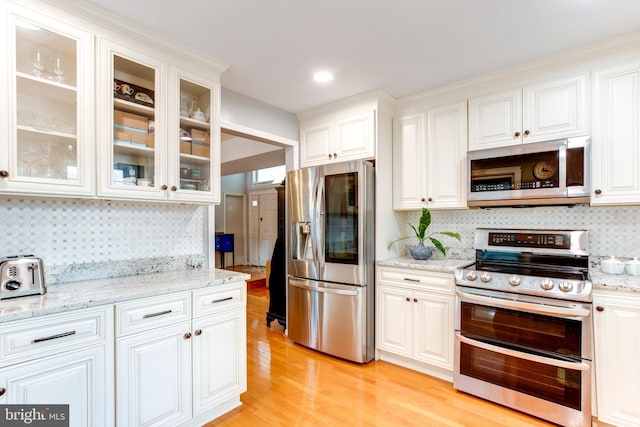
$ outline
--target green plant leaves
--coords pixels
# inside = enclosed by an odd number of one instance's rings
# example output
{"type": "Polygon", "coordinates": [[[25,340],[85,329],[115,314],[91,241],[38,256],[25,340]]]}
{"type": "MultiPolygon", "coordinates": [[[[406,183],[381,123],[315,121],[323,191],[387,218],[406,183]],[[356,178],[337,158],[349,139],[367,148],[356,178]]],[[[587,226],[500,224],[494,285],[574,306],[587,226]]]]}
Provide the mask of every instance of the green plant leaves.
{"type": "Polygon", "coordinates": [[[432,218],[430,211],[426,208],[422,208],[422,212],[417,229],[413,224],[408,224],[414,232],[416,236],[405,236],[395,240],[388,244],[388,250],[390,250],[394,243],[405,239],[416,238],[419,242],[423,242],[427,237],[436,248],[446,257],[446,250],[443,244],[437,239],[431,236],[438,234],[444,235],[455,239],[461,242],[461,237],[460,233],[447,231],[441,232],[434,232],[427,236],[426,237],[426,232],[431,223],[432,218]]]}
{"type": "Polygon", "coordinates": [[[435,238],[431,237],[429,237],[429,239],[436,248],[445,256],[446,256],[446,250],[444,246],[440,241],[435,238]]]}

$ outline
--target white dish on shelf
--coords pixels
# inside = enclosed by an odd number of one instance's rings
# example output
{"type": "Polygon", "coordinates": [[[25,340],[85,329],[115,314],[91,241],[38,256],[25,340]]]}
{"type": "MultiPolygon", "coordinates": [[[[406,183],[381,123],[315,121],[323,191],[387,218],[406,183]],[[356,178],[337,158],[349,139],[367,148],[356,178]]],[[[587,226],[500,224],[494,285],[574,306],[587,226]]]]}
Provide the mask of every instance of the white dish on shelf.
{"type": "Polygon", "coordinates": [[[604,273],[609,274],[617,275],[623,273],[626,265],[622,261],[618,260],[613,256],[609,257],[611,258],[601,261],[601,268],[604,273]]]}

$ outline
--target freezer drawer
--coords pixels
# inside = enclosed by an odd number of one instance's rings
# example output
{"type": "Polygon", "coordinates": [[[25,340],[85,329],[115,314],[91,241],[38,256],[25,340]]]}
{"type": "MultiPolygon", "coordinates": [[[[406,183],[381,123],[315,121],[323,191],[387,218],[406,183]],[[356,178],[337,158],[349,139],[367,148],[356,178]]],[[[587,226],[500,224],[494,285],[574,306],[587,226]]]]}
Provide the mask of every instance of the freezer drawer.
{"type": "Polygon", "coordinates": [[[373,359],[374,354],[373,307],[373,293],[366,287],[337,284],[289,277],[288,284],[288,336],[295,342],[316,350],[342,358],[360,363],[365,363],[373,359]]]}

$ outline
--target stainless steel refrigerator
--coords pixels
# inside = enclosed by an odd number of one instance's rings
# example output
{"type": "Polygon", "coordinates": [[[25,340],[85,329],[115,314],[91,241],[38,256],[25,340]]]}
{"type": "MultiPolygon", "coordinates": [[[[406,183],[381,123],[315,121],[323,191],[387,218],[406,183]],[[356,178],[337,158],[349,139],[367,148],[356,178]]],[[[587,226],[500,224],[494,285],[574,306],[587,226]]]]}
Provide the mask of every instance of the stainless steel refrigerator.
{"type": "Polygon", "coordinates": [[[351,161],[290,171],[287,176],[287,226],[288,320],[288,334],[293,341],[313,349],[355,362],[366,363],[374,358],[374,168],[369,161],[351,161]]]}

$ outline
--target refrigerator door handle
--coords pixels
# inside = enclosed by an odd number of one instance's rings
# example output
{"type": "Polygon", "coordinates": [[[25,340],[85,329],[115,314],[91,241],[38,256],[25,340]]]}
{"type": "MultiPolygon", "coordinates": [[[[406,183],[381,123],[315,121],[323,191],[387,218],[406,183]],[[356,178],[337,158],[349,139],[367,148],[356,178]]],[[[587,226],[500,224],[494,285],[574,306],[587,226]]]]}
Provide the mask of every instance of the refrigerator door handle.
{"type": "Polygon", "coordinates": [[[301,282],[290,279],[289,283],[290,285],[301,289],[315,291],[323,293],[328,293],[341,295],[352,296],[357,296],[359,291],[337,289],[333,288],[322,287],[310,286],[305,284],[301,282]]]}
{"type": "Polygon", "coordinates": [[[318,274],[318,278],[324,278],[324,270],[325,266],[324,259],[324,242],[325,238],[324,233],[324,176],[319,176],[316,182],[314,208],[314,218],[316,239],[314,240],[315,246],[314,259],[318,274]]]}

